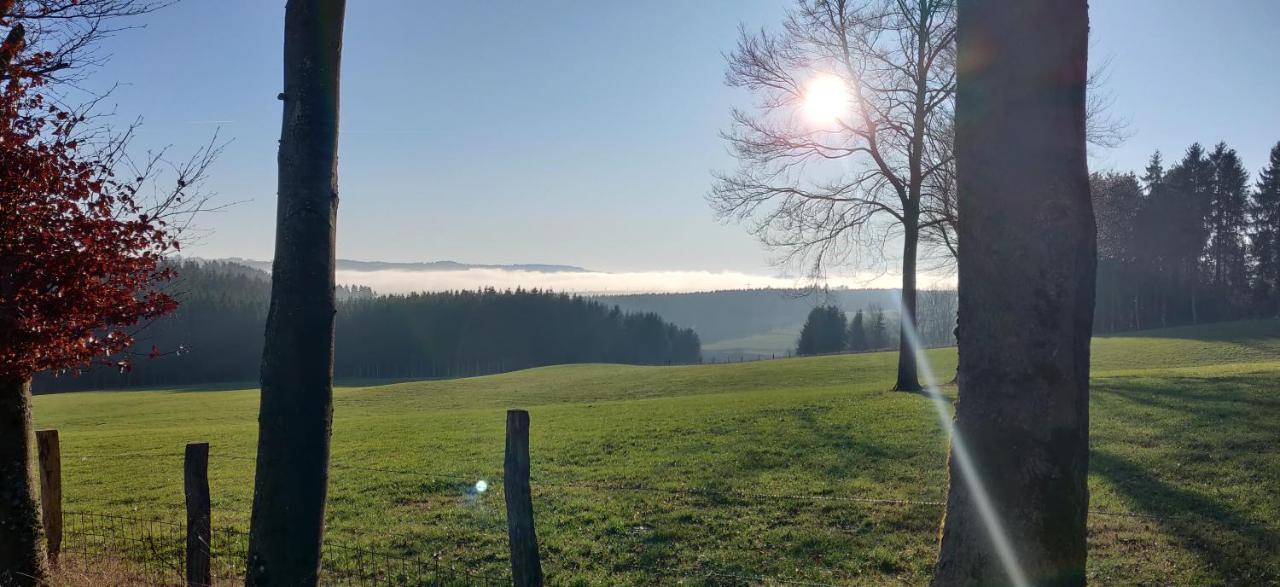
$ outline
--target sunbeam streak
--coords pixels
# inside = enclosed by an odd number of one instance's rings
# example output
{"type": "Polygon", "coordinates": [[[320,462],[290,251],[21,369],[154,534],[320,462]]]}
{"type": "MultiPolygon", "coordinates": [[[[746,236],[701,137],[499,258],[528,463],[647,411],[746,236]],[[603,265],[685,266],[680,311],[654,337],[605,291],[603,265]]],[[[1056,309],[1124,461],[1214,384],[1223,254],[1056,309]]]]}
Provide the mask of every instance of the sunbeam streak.
{"type": "Polygon", "coordinates": [[[939,388],[930,363],[908,312],[899,299],[899,308],[903,326],[902,330],[913,353],[926,390],[931,399],[942,427],[949,433],[951,440],[951,457],[957,464],[964,482],[967,486],[1008,577],[1015,587],[1030,587],[1029,583],[1018,562],[1002,523],[976,470],[976,466],[962,438],[954,428],[947,402],[939,388]]]}

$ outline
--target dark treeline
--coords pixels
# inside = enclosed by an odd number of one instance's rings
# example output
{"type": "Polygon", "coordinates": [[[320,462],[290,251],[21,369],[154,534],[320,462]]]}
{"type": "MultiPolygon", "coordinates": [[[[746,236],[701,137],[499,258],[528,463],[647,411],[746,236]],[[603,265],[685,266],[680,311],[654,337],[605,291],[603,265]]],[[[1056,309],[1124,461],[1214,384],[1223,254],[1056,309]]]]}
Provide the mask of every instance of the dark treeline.
{"type": "MultiPolygon", "coordinates": [[[[532,290],[498,291],[490,290],[378,296],[366,287],[339,287],[336,323],[335,373],[336,377],[447,377],[488,373],[553,364],[595,362],[642,364],[698,363],[701,359],[700,340],[692,330],[678,328],[652,313],[631,313],[577,296],[532,290]]],[[[267,273],[235,263],[186,261],[176,264],[178,276],[167,288],[181,303],[176,312],[137,330],[133,368],[126,371],[101,365],[75,376],[42,374],[34,383],[40,392],[257,380],[270,287],[267,273]]]]}
{"type": "MultiPolygon", "coordinates": [[[[888,313],[875,304],[864,310],[859,308],[851,317],[840,307],[833,305],[813,307],[805,321],[796,345],[796,355],[814,355],[845,352],[858,352],[896,349],[899,343],[900,321],[896,313],[888,313]]],[[[955,329],[958,300],[955,290],[923,290],[918,293],[917,331],[921,341],[926,347],[950,346],[955,344],[955,329]]]]}
{"type": "Polygon", "coordinates": [[[1098,231],[1099,262],[1095,330],[1100,332],[1152,328],[1261,315],[1275,316],[1280,305],[1277,283],[1280,269],[1280,143],[1273,148],[1256,184],[1251,185],[1249,173],[1235,151],[1221,142],[1210,151],[1195,143],[1167,170],[1158,151],[1140,177],[1132,173],[1093,174],[1091,181],[1098,231]]]}
{"type": "Polygon", "coordinates": [[[678,328],[652,313],[627,313],[581,297],[530,290],[501,291],[489,290],[386,296],[350,301],[341,307],[337,317],[336,374],[349,377],[436,376],[511,370],[543,365],[591,362],[642,364],[696,363],[701,361],[699,337],[691,330],[678,328]]]}
{"type": "Polygon", "coordinates": [[[897,289],[832,289],[828,290],[784,289],[747,289],[684,293],[659,293],[603,296],[595,298],[609,306],[617,305],[625,311],[654,312],[674,323],[696,329],[704,344],[755,335],[781,329],[793,329],[804,321],[806,316],[815,304],[836,305],[848,311],[878,305],[888,307],[900,296],[897,289]]]}

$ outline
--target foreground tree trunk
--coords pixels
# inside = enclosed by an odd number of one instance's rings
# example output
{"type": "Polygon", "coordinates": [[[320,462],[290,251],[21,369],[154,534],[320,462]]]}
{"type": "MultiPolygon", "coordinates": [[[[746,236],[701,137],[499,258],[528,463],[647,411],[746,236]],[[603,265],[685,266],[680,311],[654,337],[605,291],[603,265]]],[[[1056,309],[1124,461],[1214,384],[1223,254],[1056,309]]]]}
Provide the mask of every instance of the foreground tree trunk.
{"type": "Polygon", "coordinates": [[[1030,584],[1038,585],[1084,585],[1086,556],[1089,349],[1095,285],[1095,233],[1085,154],[1085,99],[1088,21],[1086,0],[960,0],[959,8],[957,128],[956,141],[960,217],[959,298],[959,392],[950,472],[951,480],[934,585],[986,585],[1011,583],[976,504],[974,488],[962,481],[954,443],[965,442],[1016,560],[1030,584]]]}
{"type": "MultiPolygon", "coordinates": [[[[32,461],[34,438],[31,410],[30,378],[0,375],[0,585],[41,585],[47,580],[48,570],[38,503],[36,499],[34,469],[32,461]]],[[[12,59],[24,46],[25,28],[19,23],[11,28],[0,43],[0,74],[7,74],[12,59]]],[[[0,0],[0,14],[5,14],[12,8],[13,0],[0,0]]]]}
{"type": "Polygon", "coordinates": [[[32,457],[34,453],[34,435],[31,414],[30,378],[0,377],[0,585],[11,586],[41,585],[47,583],[48,571],[32,457]]]}
{"type": "Polygon", "coordinates": [[[283,120],[279,151],[277,226],[271,297],[262,362],[259,441],[246,583],[250,585],[314,585],[318,582],[326,500],[332,407],[335,241],[340,58],[345,0],[289,0],[285,17],[283,120]]]}

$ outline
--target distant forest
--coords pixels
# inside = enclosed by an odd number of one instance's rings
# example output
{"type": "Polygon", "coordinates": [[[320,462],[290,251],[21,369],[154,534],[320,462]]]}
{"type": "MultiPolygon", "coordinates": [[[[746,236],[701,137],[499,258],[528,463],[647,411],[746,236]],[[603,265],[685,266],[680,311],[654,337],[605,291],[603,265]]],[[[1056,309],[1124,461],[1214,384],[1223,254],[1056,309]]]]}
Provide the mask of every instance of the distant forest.
{"type": "Polygon", "coordinates": [[[1120,331],[1280,314],[1280,143],[1273,148],[1256,184],[1250,185],[1249,174],[1235,150],[1222,143],[1207,151],[1199,143],[1189,146],[1182,158],[1166,169],[1159,151],[1153,155],[1141,178],[1133,173],[1093,174],[1091,182],[1098,233],[1098,274],[1095,332],[1120,331]]]}
{"type": "Polygon", "coordinates": [[[817,290],[748,289],[744,290],[665,294],[643,294],[602,296],[595,299],[610,305],[617,305],[625,311],[654,312],[673,322],[696,330],[704,343],[733,339],[759,334],[781,328],[793,328],[797,331],[815,305],[836,305],[849,312],[872,307],[894,307],[899,293],[897,289],[817,290]]]}
{"type": "MultiPolygon", "coordinates": [[[[339,287],[336,323],[335,376],[348,378],[443,377],[499,372],[544,365],[589,362],[644,364],[700,363],[701,343],[693,330],[674,326],[653,313],[626,312],[583,297],[532,290],[483,290],[383,296],[361,287],[339,287]]],[[[34,383],[37,392],[224,382],[241,382],[257,380],[271,283],[266,272],[234,263],[185,261],[176,265],[178,275],[167,288],[182,303],[175,313],[137,329],[131,370],[99,365],[80,374],[40,375],[34,383]]]]}

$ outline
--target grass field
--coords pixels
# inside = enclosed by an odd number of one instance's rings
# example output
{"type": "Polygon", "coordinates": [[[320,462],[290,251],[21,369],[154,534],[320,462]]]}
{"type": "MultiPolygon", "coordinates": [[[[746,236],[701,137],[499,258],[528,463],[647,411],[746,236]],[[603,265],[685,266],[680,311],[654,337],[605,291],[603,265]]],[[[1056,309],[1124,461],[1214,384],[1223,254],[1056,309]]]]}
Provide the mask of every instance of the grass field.
{"type": "MultiPolygon", "coordinates": [[[[518,406],[531,412],[534,501],[545,567],[552,584],[703,584],[725,574],[838,584],[920,584],[927,581],[933,559],[945,485],[946,439],[925,396],[891,392],[894,354],[881,353],[734,364],[672,367],[564,366],[460,380],[347,386],[336,391],[329,521],[330,537],[411,553],[427,553],[462,569],[499,571],[506,566],[505,517],[500,484],[505,409],[518,406]],[[909,500],[923,503],[872,503],[845,498],[909,500]],[[471,486],[481,478],[495,488],[479,494],[471,486]]],[[[1090,488],[1094,510],[1142,516],[1091,515],[1089,575],[1095,584],[1264,584],[1280,582],[1280,321],[1270,320],[1164,330],[1095,339],[1090,488]]],[[[79,393],[36,398],[36,423],[61,430],[67,510],[142,514],[182,520],[182,446],[197,439],[210,441],[214,525],[246,528],[251,497],[256,430],[257,390],[179,390],[79,393]]],[[[938,373],[954,371],[954,349],[929,351],[938,373]]]]}
{"type": "Polygon", "coordinates": [[[798,323],[795,327],[781,328],[765,333],[715,342],[703,345],[704,356],[733,359],[741,357],[752,358],[762,356],[786,356],[795,348],[801,327],[798,323]]]}

